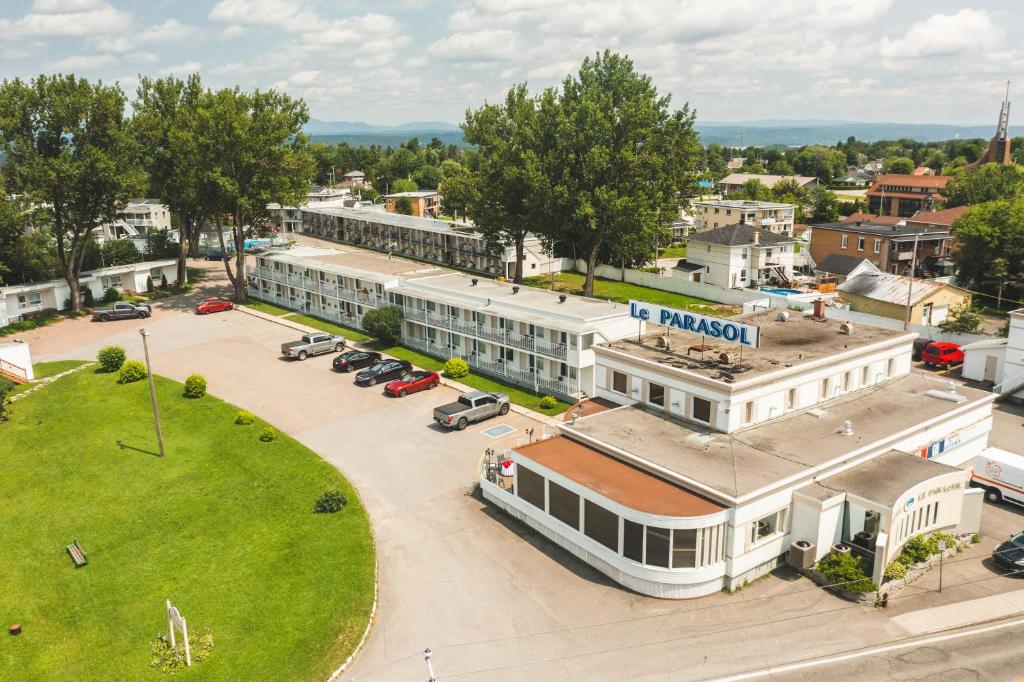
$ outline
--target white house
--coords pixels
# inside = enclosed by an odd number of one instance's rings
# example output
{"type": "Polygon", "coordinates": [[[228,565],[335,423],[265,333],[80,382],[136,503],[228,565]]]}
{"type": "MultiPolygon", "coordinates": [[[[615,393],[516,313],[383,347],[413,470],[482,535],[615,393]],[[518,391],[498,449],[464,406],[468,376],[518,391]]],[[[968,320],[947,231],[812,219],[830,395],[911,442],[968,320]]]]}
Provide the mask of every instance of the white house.
{"type": "Polygon", "coordinates": [[[101,242],[141,235],[148,233],[172,229],[171,214],[168,206],[157,199],[149,198],[131,199],[118,213],[117,219],[110,223],[102,224],[97,232],[97,238],[101,242]]]}
{"type": "Polygon", "coordinates": [[[738,223],[691,234],[688,240],[687,258],[675,268],[674,276],[684,276],[691,281],[708,283],[725,288],[744,288],[775,283],[786,285],[793,280],[794,272],[794,239],[789,235],[766,231],[758,225],[738,223]]]}
{"type": "Polygon", "coordinates": [[[806,568],[832,551],[851,551],[869,559],[875,583],[911,537],[940,529],[966,533],[978,531],[982,491],[968,488],[969,471],[960,467],[986,448],[994,395],[910,372],[913,334],[773,310],[722,320],[660,308],[647,321],[673,320],[661,333],[594,345],[596,400],[583,403],[557,436],[511,447],[499,457],[504,466],[485,460],[480,482],[484,497],[593,567],[632,590],[657,597],[688,598],[736,589],[788,560],[806,568]],[[745,346],[723,339],[746,339],[745,346]]]}
{"type": "MultiPolygon", "coordinates": [[[[101,299],[108,288],[113,287],[119,291],[131,293],[145,291],[147,287],[147,279],[151,277],[155,286],[159,286],[162,278],[166,276],[168,283],[174,283],[177,276],[177,263],[174,259],[108,267],[81,273],[79,281],[82,289],[89,288],[96,300],[101,299]]],[[[65,310],[70,297],[70,290],[64,278],[42,282],[4,286],[0,287],[0,326],[5,326],[28,315],[48,310],[65,310]]]]}
{"type": "Polygon", "coordinates": [[[696,230],[700,231],[740,223],[760,226],[765,231],[793,236],[795,205],[775,202],[744,200],[719,199],[693,202],[693,209],[696,230]]]}
{"type": "Polygon", "coordinates": [[[962,378],[978,381],[991,382],[993,392],[1005,397],[1024,398],[1024,309],[1019,309],[1009,313],[1009,330],[1007,338],[985,340],[962,346],[964,361],[962,368],[962,378]]]}

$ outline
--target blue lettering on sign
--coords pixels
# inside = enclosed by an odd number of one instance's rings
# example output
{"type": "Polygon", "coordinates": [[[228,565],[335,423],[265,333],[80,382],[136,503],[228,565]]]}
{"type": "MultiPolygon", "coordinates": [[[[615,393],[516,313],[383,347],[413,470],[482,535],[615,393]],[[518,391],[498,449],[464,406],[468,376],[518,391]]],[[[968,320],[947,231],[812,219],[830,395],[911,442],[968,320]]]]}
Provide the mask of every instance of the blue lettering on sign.
{"type": "MultiPolygon", "coordinates": [[[[656,316],[659,325],[682,330],[757,348],[759,339],[758,328],[750,326],[658,306],[656,316]]],[[[652,305],[632,300],[629,304],[630,317],[644,321],[653,321],[652,305]]]]}
{"type": "Polygon", "coordinates": [[[748,337],[748,330],[745,328],[740,328],[740,343],[747,345],[753,345],[752,344],[748,337]]]}
{"type": "Polygon", "coordinates": [[[689,314],[684,314],[683,324],[682,329],[689,331],[696,331],[694,324],[696,319],[693,315],[689,314]]]}
{"type": "Polygon", "coordinates": [[[670,319],[672,316],[672,311],[662,308],[660,312],[660,324],[665,325],[669,324],[670,319]]]}
{"type": "Polygon", "coordinates": [[[641,320],[648,320],[650,316],[650,311],[646,309],[641,309],[639,312],[639,316],[641,320]]]}
{"type": "Polygon", "coordinates": [[[735,341],[738,335],[743,331],[739,329],[733,324],[725,324],[723,330],[723,335],[725,339],[729,341],[735,341]]]}

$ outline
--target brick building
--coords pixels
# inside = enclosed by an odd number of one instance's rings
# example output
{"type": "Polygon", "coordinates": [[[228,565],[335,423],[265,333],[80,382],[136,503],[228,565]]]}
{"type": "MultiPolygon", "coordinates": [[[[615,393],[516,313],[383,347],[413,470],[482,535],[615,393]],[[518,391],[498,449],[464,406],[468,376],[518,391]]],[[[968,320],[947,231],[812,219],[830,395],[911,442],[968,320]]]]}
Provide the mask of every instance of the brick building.
{"type": "Polygon", "coordinates": [[[945,199],[941,193],[952,179],[952,176],[930,175],[885,174],[877,178],[866,193],[868,212],[879,215],[909,217],[921,211],[933,211],[937,203],[945,199]]]}
{"type": "Polygon", "coordinates": [[[810,251],[813,260],[820,264],[830,255],[835,254],[866,258],[882,272],[896,274],[909,274],[913,255],[913,245],[916,237],[918,243],[917,252],[918,274],[927,273],[938,275],[947,274],[953,263],[949,259],[954,239],[947,228],[926,228],[895,224],[866,221],[817,224],[812,226],[810,251]]]}

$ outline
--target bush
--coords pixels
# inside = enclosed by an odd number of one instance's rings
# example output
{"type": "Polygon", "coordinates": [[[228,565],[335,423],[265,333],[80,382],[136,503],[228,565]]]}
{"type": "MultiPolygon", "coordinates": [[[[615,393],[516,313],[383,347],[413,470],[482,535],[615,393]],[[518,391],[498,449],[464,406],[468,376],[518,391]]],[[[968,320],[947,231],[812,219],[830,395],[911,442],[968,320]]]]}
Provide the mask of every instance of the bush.
{"type": "MultiPolygon", "coordinates": [[[[152,653],[151,666],[163,673],[173,673],[187,669],[183,642],[178,642],[177,648],[172,650],[168,641],[162,636],[152,644],[152,653]]],[[[198,637],[193,636],[190,641],[190,655],[193,666],[208,658],[214,646],[214,640],[211,632],[207,631],[198,637]]]]}
{"type": "Polygon", "coordinates": [[[97,360],[101,367],[105,372],[112,373],[118,371],[124,363],[126,358],[125,350],[120,346],[113,345],[101,348],[97,355],[97,360]]]}
{"type": "Polygon", "coordinates": [[[263,442],[271,442],[275,439],[276,435],[275,430],[271,427],[268,426],[263,428],[259,435],[259,440],[263,442]]]}
{"type": "Polygon", "coordinates": [[[9,417],[6,408],[6,400],[9,393],[14,390],[15,386],[14,382],[4,377],[0,377],[0,422],[8,421],[9,417]]]}
{"type": "Polygon", "coordinates": [[[237,425],[251,425],[256,421],[256,417],[252,413],[245,411],[239,411],[236,416],[234,423],[237,425]]]}
{"type": "Polygon", "coordinates": [[[389,346],[397,342],[401,335],[401,326],[402,314],[400,309],[395,306],[385,306],[377,309],[367,310],[363,317],[362,326],[369,334],[382,343],[389,346]]]}
{"type": "Polygon", "coordinates": [[[198,398],[202,397],[206,394],[207,386],[207,382],[203,376],[198,374],[192,374],[186,378],[184,385],[184,393],[186,397],[193,398],[198,398]]]}
{"type": "Polygon", "coordinates": [[[558,403],[556,399],[552,396],[543,396],[539,402],[539,407],[543,409],[552,409],[556,407],[558,403]]]}
{"type": "Polygon", "coordinates": [[[165,274],[161,274],[161,281],[160,288],[163,289],[167,289],[168,285],[168,281],[165,274]]]}
{"type": "Polygon", "coordinates": [[[877,587],[863,569],[860,559],[850,554],[832,553],[823,558],[816,567],[830,582],[852,592],[867,592],[876,591],[877,587]]]}
{"type": "Polygon", "coordinates": [[[120,298],[120,293],[117,288],[111,286],[106,289],[104,293],[103,300],[104,303],[112,303],[118,301],[120,298]]]}
{"type": "Polygon", "coordinates": [[[336,490],[323,492],[314,505],[314,513],[334,513],[339,511],[347,505],[347,499],[344,494],[336,490]]]}
{"type": "Polygon", "coordinates": [[[146,291],[151,294],[154,290],[154,284],[152,276],[147,276],[146,285],[146,291]]]}
{"type": "Polygon", "coordinates": [[[907,567],[897,560],[893,560],[885,567],[884,576],[887,580],[900,580],[906,577],[907,573],[907,567]]]}
{"type": "Polygon", "coordinates": [[[923,535],[918,535],[913,537],[906,542],[900,555],[897,560],[901,563],[907,566],[919,563],[927,560],[932,553],[927,540],[923,535]]]}
{"type": "Polygon", "coordinates": [[[461,358],[451,358],[445,362],[443,370],[445,375],[450,378],[455,379],[461,378],[466,376],[471,372],[467,361],[461,358]]]}
{"type": "Polygon", "coordinates": [[[974,544],[979,544],[981,541],[981,537],[979,533],[974,533],[971,537],[971,543],[974,544]]]}
{"type": "Polygon", "coordinates": [[[124,362],[120,368],[117,382],[121,384],[133,383],[147,377],[147,371],[145,366],[141,361],[129,360],[124,362]]]}
{"type": "Polygon", "coordinates": [[[86,286],[80,293],[83,307],[91,308],[95,306],[95,299],[92,291],[90,287],[86,286]]]}

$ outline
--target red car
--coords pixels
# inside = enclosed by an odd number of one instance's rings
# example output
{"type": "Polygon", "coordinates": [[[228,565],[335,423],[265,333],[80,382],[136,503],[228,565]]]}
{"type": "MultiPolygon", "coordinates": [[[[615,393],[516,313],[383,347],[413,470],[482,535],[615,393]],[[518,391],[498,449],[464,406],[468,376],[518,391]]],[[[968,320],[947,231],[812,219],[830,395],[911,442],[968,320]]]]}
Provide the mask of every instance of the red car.
{"type": "Polygon", "coordinates": [[[233,309],[233,303],[227,300],[218,298],[210,298],[199,303],[196,308],[196,314],[204,314],[227,311],[233,309]]]}
{"type": "Polygon", "coordinates": [[[435,372],[418,370],[407,373],[400,378],[386,383],[384,390],[387,395],[398,397],[404,397],[409,393],[432,389],[440,384],[440,380],[439,375],[435,372]]]}
{"type": "Polygon", "coordinates": [[[948,342],[932,342],[925,347],[921,354],[921,359],[929,366],[936,366],[948,369],[952,365],[962,364],[964,360],[964,354],[959,344],[948,342]]]}

